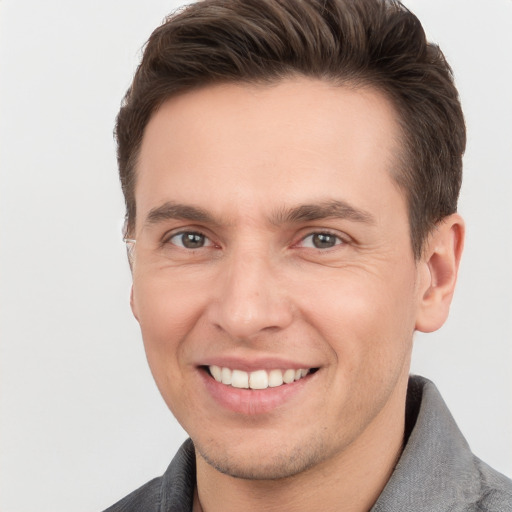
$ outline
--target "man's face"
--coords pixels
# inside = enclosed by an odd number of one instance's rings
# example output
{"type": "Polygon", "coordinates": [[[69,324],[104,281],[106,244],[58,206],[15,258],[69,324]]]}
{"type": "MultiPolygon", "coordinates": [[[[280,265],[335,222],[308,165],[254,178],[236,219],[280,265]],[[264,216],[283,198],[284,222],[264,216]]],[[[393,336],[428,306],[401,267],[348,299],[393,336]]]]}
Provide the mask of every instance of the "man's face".
{"type": "Polygon", "coordinates": [[[199,453],[216,468],[234,476],[253,478],[283,478],[339,456],[370,438],[385,437],[390,425],[401,429],[412,340],[421,297],[422,274],[412,255],[405,197],[391,177],[400,148],[397,122],[391,104],[375,90],[337,87],[318,81],[294,78],[271,86],[223,85],[201,89],[170,99],[154,114],[145,131],[138,164],[132,307],[141,327],[149,364],[165,401],[194,442],[199,453]]]}

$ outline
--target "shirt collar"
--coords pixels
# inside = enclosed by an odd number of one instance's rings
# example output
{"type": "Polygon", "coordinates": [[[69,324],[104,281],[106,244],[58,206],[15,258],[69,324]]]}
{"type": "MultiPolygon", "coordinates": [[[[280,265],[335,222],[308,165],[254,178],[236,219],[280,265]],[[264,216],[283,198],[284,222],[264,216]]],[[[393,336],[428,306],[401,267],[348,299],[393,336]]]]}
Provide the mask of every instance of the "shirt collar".
{"type": "MultiPolygon", "coordinates": [[[[476,503],[481,492],[479,474],[473,462],[473,456],[465,439],[459,429],[435,385],[427,379],[415,376],[410,378],[407,395],[406,416],[405,448],[387,484],[370,512],[397,512],[408,511],[423,512],[460,510],[460,505],[466,503],[476,503]]],[[[160,511],[188,512],[192,510],[193,496],[196,480],[196,470],[194,446],[190,438],[181,446],[162,479],[160,511]]]]}
{"type": "Polygon", "coordinates": [[[412,510],[419,512],[458,510],[462,503],[476,503],[480,494],[480,485],[479,474],[473,463],[473,456],[465,439],[459,429],[435,385],[430,381],[421,377],[411,377],[409,381],[407,411],[408,422],[412,423],[416,415],[416,420],[400,458],[389,481],[371,511],[375,512],[412,510]]]}

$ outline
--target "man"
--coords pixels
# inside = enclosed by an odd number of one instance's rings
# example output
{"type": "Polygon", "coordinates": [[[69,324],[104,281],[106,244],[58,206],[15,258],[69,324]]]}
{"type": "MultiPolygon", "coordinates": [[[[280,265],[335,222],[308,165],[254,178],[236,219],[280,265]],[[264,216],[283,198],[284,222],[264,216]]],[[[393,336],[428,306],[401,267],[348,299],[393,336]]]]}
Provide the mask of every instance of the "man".
{"type": "Polygon", "coordinates": [[[449,66],[438,48],[427,43],[419,21],[398,2],[378,0],[208,0],[194,4],[167,20],[151,37],[117,120],[118,160],[127,209],[126,237],[133,276],[131,307],[140,324],[149,364],[162,396],[191,439],[180,450],[163,477],[151,481],[108,510],[181,511],[260,510],[429,511],[512,510],[512,483],[472,455],[432,382],[409,376],[413,332],[438,330],[447,318],[463,245],[464,223],[456,212],[465,140],[464,120],[449,66]]]}

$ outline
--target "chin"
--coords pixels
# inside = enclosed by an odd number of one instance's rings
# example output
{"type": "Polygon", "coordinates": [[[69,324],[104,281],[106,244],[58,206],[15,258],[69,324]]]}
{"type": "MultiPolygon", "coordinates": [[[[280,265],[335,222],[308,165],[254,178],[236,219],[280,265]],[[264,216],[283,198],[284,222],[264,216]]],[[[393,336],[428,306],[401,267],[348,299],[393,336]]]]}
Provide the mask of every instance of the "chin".
{"type": "Polygon", "coordinates": [[[206,449],[200,444],[195,444],[196,451],[211,467],[224,474],[234,478],[250,480],[278,480],[292,477],[307,470],[322,461],[325,455],[320,440],[315,443],[302,443],[302,447],[282,447],[278,450],[270,443],[266,444],[263,451],[261,443],[256,449],[242,450],[239,444],[237,450],[227,450],[209,445],[206,449]]]}

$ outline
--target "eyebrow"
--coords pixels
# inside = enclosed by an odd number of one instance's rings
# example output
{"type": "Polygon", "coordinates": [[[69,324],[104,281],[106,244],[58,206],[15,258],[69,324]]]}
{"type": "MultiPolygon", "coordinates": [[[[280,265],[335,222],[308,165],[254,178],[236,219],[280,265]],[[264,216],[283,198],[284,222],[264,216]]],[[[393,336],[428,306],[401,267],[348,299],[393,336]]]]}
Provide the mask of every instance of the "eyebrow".
{"type": "Polygon", "coordinates": [[[272,223],[277,225],[285,223],[297,223],[332,218],[346,219],[352,221],[368,224],[376,224],[376,220],[374,216],[366,211],[352,206],[347,202],[339,200],[330,200],[314,204],[309,204],[301,205],[295,208],[279,210],[272,218],[272,223]]]}
{"type": "MultiPolygon", "coordinates": [[[[273,225],[280,225],[288,223],[297,223],[332,218],[346,219],[352,221],[369,224],[376,224],[375,217],[368,212],[354,207],[345,201],[337,200],[329,200],[318,203],[301,205],[291,208],[284,207],[278,210],[271,216],[270,221],[273,225]]],[[[199,207],[169,201],[150,210],[144,223],[147,227],[168,220],[177,219],[216,225],[222,224],[207,211],[199,207]]]]}
{"type": "Polygon", "coordinates": [[[212,215],[205,210],[194,206],[181,204],[172,202],[167,202],[159,206],[154,208],[149,211],[144,223],[146,226],[153,225],[166,220],[178,219],[204,223],[219,224],[215,220],[212,215]]]}

